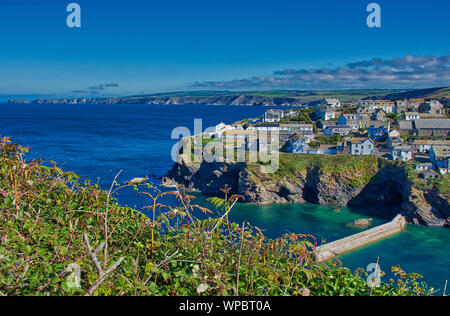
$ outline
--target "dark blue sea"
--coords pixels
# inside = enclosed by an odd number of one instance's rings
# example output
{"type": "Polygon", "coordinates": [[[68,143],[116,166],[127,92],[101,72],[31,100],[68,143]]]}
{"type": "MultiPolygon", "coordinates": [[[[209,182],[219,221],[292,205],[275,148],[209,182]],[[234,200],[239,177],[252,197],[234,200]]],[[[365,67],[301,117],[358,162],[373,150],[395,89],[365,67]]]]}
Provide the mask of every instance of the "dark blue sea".
{"type": "MultiPolygon", "coordinates": [[[[177,140],[171,139],[171,131],[177,127],[188,127],[193,134],[194,119],[202,119],[204,129],[222,122],[231,123],[246,118],[261,116],[267,108],[255,106],[248,107],[244,106],[156,105],[36,105],[0,104],[0,135],[12,137],[14,142],[31,148],[28,160],[42,158],[46,164],[52,160],[65,170],[75,172],[107,189],[118,172],[123,170],[118,181],[124,182],[133,178],[147,176],[157,184],[172,166],[171,149],[177,140]]],[[[343,264],[353,270],[359,267],[365,268],[379,258],[381,267],[385,271],[389,271],[390,266],[399,265],[406,271],[421,273],[429,284],[442,291],[446,280],[450,280],[450,231],[446,229],[408,226],[405,232],[389,238],[341,257],[343,264]]],[[[356,209],[330,207],[306,204],[258,206],[241,204],[233,209],[231,219],[240,223],[245,220],[265,230],[268,236],[275,237],[288,232],[312,234],[319,240],[333,241],[359,231],[346,225],[353,220],[369,216],[374,218],[374,224],[380,224],[390,220],[390,210],[356,209]]],[[[140,195],[131,191],[120,194],[119,200],[121,204],[139,208],[147,204],[140,195]]],[[[199,203],[206,203],[203,196],[198,196],[199,203]]],[[[387,282],[389,275],[384,277],[387,282]]]]}

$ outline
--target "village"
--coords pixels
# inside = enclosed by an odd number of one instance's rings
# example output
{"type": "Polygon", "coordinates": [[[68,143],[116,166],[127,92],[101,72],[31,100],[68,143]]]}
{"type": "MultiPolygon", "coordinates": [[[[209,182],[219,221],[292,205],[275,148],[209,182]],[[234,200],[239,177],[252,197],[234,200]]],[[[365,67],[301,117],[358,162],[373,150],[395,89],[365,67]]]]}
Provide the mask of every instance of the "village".
{"type": "Polygon", "coordinates": [[[399,160],[412,164],[417,172],[426,179],[450,173],[450,122],[443,104],[436,100],[415,99],[395,100],[361,100],[342,104],[338,98],[327,97],[313,106],[286,109],[268,109],[262,118],[248,119],[229,125],[222,123],[216,126],[214,131],[209,133],[210,139],[238,139],[247,148],[260,148],[254,141],[259,133],[277,134],[278,139],[277,144],[278,148],[271,148],[281,152],[295,154],[376,156],[392,160],[399,160]]]}

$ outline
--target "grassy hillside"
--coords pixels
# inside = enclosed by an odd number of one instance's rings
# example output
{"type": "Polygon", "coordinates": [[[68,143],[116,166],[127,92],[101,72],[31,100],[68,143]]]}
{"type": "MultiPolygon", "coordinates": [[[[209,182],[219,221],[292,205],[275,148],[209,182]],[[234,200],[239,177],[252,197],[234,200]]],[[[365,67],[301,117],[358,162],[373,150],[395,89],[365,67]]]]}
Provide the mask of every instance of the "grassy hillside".
{"type": "Polygon", "coordinates": [[[249,91],[188,91],[161,93],[156,94],[135,96],[136,97],[191,97],[238,96],[242,95],[247,96],[255,96],[269,98],[294,98],[306,103],[322,100],[325,96],[333,96],[337,97],[343,102],[347,102],[360,99],[370,98],[389,99],[412,98],[418,98],[437,99],[448,98],[450,94],[450,87],[443,88],[413,89],[359,89],[337,90],[271,90],[249,91]]]}
{"type": "MultiPolygon", "coordinates": [[[[88,102],[96,103],[104,101],[109,102],[139,103],[139,101],[146,103],[150,101],[172,104],[171,102],[184,102],[190,104],[198,102],[202,104],[210,102],[224,104],[234,104],[237,98],[243,96],[249,98],[250,104],[260,104],[263,100],[270,104],[284,104],[298,105],[304,103],[314,103],[321,100],[325,97],[330,96],[338,97],[343,102],[349,102],[361,99],[367,99],[371,98],[382,99],[419,98],[448,100],[450,88],[430,88],[428,89],[360,89],[338,90],[271,90],[249,91],[185,91],[161,93],[144,95],[136,95],[120,97],[102,98],[88,98],[88,102]],[[263,98],[262,99],[250,100],[253,98],[263,98]]],[[[66,98],[52,99],[41,98],[32,102],[36,103],[59,102],[80,102],[79,98],[66,98]]],[[[23,98],[9,100],[14,103],[20,103],[24,102],[23,98]]]]}
{"type": "MultiPolygon", "coordinates": [[[[195,212],[210,212],[204,208],[195,205],[192,197],[177,192],[165,193],[136,179],[121,185],[117,181],[108,193],[87,181],[81,182],[76,174],[64,172],[55,165],[50,168],[35,162],[25,162],[23,155],[26,150],[4,138],[0,143],[0,296],[12,295],[269,295],[426,295],[430,293],[426,285],[417,283],[417,274],[407,274],[399,268],[392,268],[399,278],[396,282],[384,283],[371,291],[366,282],[367,275],[362,271],[355,273],[331,263],[316,265],[310,253],[317,244],[312,236],[291,234],[270,241],[259,230],[244,222],[239,225],[228,221],[227,216],[201,221],[194,218],[195,212]],[[125,186],[142,191],[142,197],[148,200],[149,218],[132,209],[121,207],[112,197],[116,191],[125,186]],[[171,195],[179,201],[179,207],[165,206],[159,203],[164,195],[171,195]]],[[[237,197],[221,199],[215,198],[212,202],[221,215],[237,197]]]]}
{"type": "Polygon", "coordinates": [[[302,173],[309,169],[317,168],[324,172],[335,173],[335,174],[364,171],[373,175],[378,170],[378,161],[376,157],[370,156],[357,156],[339,155],[335,156],[321,155],[307,155],[285,154],[280,154],[280,167],[278,173],[281,177],[293,173],[302,173]]]}
{"type": "Polygon", "coordinates": [[[443,98],[447,99],[450,98],[450,87],[446,87],[438,90],[431,93],[426,96],[428,98],[442,99],[443,98]]]}
{"type": "Polygon", "coordinates": [[[237,96],[241,95],[250,96],[255,96],[271,98],[293,98],[298,99],[305,103],[322,100],[326,96],[335,96],[341,99],[341,101],[345,102],[368,97],[380,97],[389,94],[405,92],[405,90],[385,89],[351,89],[349,90],[325,90],[321,91],[307,90],[283,90],[249,91],[195,91],[191,92],[187,91],[181,92],[163,93],[147,95],[141,95],[135,97],[147,97],[151,96],[158,97],[187,97],[192,96],[196,97],[225,96],[237,96]]]}
{"type": "Polygon", "coordinates": [[[402,92],[394,93],[386,95],[386,98],[389,99],[421,98],[430,99],[444,99],[449,98],[450,94],[450,87],[445,87],[443,88],[437,88],[421,89],[413,90],[402,92]]]}

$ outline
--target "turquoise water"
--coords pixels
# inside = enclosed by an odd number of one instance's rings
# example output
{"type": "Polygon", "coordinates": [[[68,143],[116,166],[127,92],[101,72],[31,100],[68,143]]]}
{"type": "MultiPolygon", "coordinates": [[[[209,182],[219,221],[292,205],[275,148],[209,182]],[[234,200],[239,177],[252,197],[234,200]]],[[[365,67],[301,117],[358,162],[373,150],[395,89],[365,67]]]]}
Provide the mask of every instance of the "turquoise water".
{"type": "MultiPolygon", "coordinates": [[[[0,135],[11,136],[15,142],[32,147],[27,159],[43,158],[45,164],[51,160],[56,161],[65,171],[73,171],[96,182],[98,177],[103,188],[108,188],[117,172],[123,169],[119,181],[123,182],[135,177],[147,176],[156,183],[173,165],[170,156],[171,149],[176,141],[171,139],[171,132],[175,127],[185,126],[193,130],[193,120],[202,117],[204,128],[215,125],[221,122],[230,123],[246,118],[260,116],[268,109],[264,107],[188,105],[172,106],[146,105],[22,105],[0,104],[0,135]]],[[[322,239],[329,241],[344,237],[359,231],[346,225],[353,220],[366,217],[374,217],[374,226],[390,220],[395,216],[391,209],[362,209],[354,210],[313,205],[278,205],[264,206],[244,205],[240,204],[232,211],[231,219],[240,223],[245,220],[264,230],[269,237],[277,237],[287,232],[310,234],[315,235],[320,243],[322,239]]],[[[346,255],[341,258],[345,266],[350,268],[365,267],[380,257],[380,266],[387,271],[390,266],[400,264],[405,270],[423,274],[428,282],[435,287],[442,289],[446,279],[450,279],[450,231],[446,229],[421,227],[408,227],[405,232],[346,255]]],[[[131,190],[122,192],[118,200],[123,204],[138,208],[150,203],[131,190]]]]}
{"type": "MultiPolygon", "coordinates": [[[[407,272],[415,272],[421,274],[426,282],[437,290],[442,290],[437,295],[442,294],[446,279],[450,281],[450,233],[448,229],[442,228],[421,227],[408,225],[404,232],[392,236],[370,245],[343,255],[339,258],[345,266],[353,270],[360,268],[365,268],[371,263],[375,263],[378,259],[382,270],[388,274],[382,278],[386,282],[394,276],[390,273],[390,267],[398,265],[407,272]]],[[[319,244],[323,241],[330,242],[365,230],[348,226],[354,219],[373,218],[372,227],[390,221],[394,216],[394,210],[383,209],[384,218],[374,217],[374,212],[378,209],[350,209],[346,207],[334,207],[306,204],[269,205],[265,206],[242,204],[237,204],[231,213],[230,220],[240,223],[246,221],[259,228],[264,230],[267,236],[275,238],[287,233],[293,233],[310,234],[316,237],[319,244]]],[[[204,204],[204,197],[199,196],[197,202],[204,204]]]]}

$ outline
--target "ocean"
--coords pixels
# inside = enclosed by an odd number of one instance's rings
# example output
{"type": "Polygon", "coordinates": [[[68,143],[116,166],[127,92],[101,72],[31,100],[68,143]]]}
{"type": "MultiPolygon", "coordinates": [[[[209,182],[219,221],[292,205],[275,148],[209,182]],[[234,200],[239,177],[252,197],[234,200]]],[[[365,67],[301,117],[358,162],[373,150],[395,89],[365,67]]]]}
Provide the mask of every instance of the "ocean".
{"type": "MultiPolygon", "coordinates": [[[[107,189],[118,172],[123,170],[118,180],[124,182],[133,178],[146,176],[157,184],[172,166],[171,150],[177,140],[171,139],[172,130],[177,127],[186,127],[194,133],[194,119],[202,119],[204,129],[222,122],[231,123],[242,119],[260,116],[266,111],[267,107],[251,106],[162,105],[76,105],[0,104],[0,136],[11,136],[14,142],[31,148],[27,160],[42,158],[46,164],[53,160],[66,171],[73,171],[107,189]]],[[[417,227],[409,225],[404,232],[340,257],[344,266],[354,270],[359,267],[365,268],[379,259],[382,270],[388,272],[391,266],[399,265],[408,272],[415,272],[423,275],[426,282],[442,292],[446,280],[450,280],[450,230],[442,228],[417,227]]],[[[351,209],[344,207],[332,207],[308,204],[297,204],[258,206],[238,203],[231,213],[231,219],[239,223],[246,221],[264,230],[267,236],[275,238],[287,232],[315,235],[318,241],[332,241],[359,231],[346,225],[355,219],[373,217],[375,226],[391,220],[390,210],[380,210],[376,208],[351,209]]],[[[148,202],[132,191],[125,191],[118,197],[121,204],[140,208],[148,202]]],[[[198,203],[206,205],[205,197],[198,194],[198,203]]],[[[388,273],[382,280],[386,281],[391,277],[388,273]]]]}

